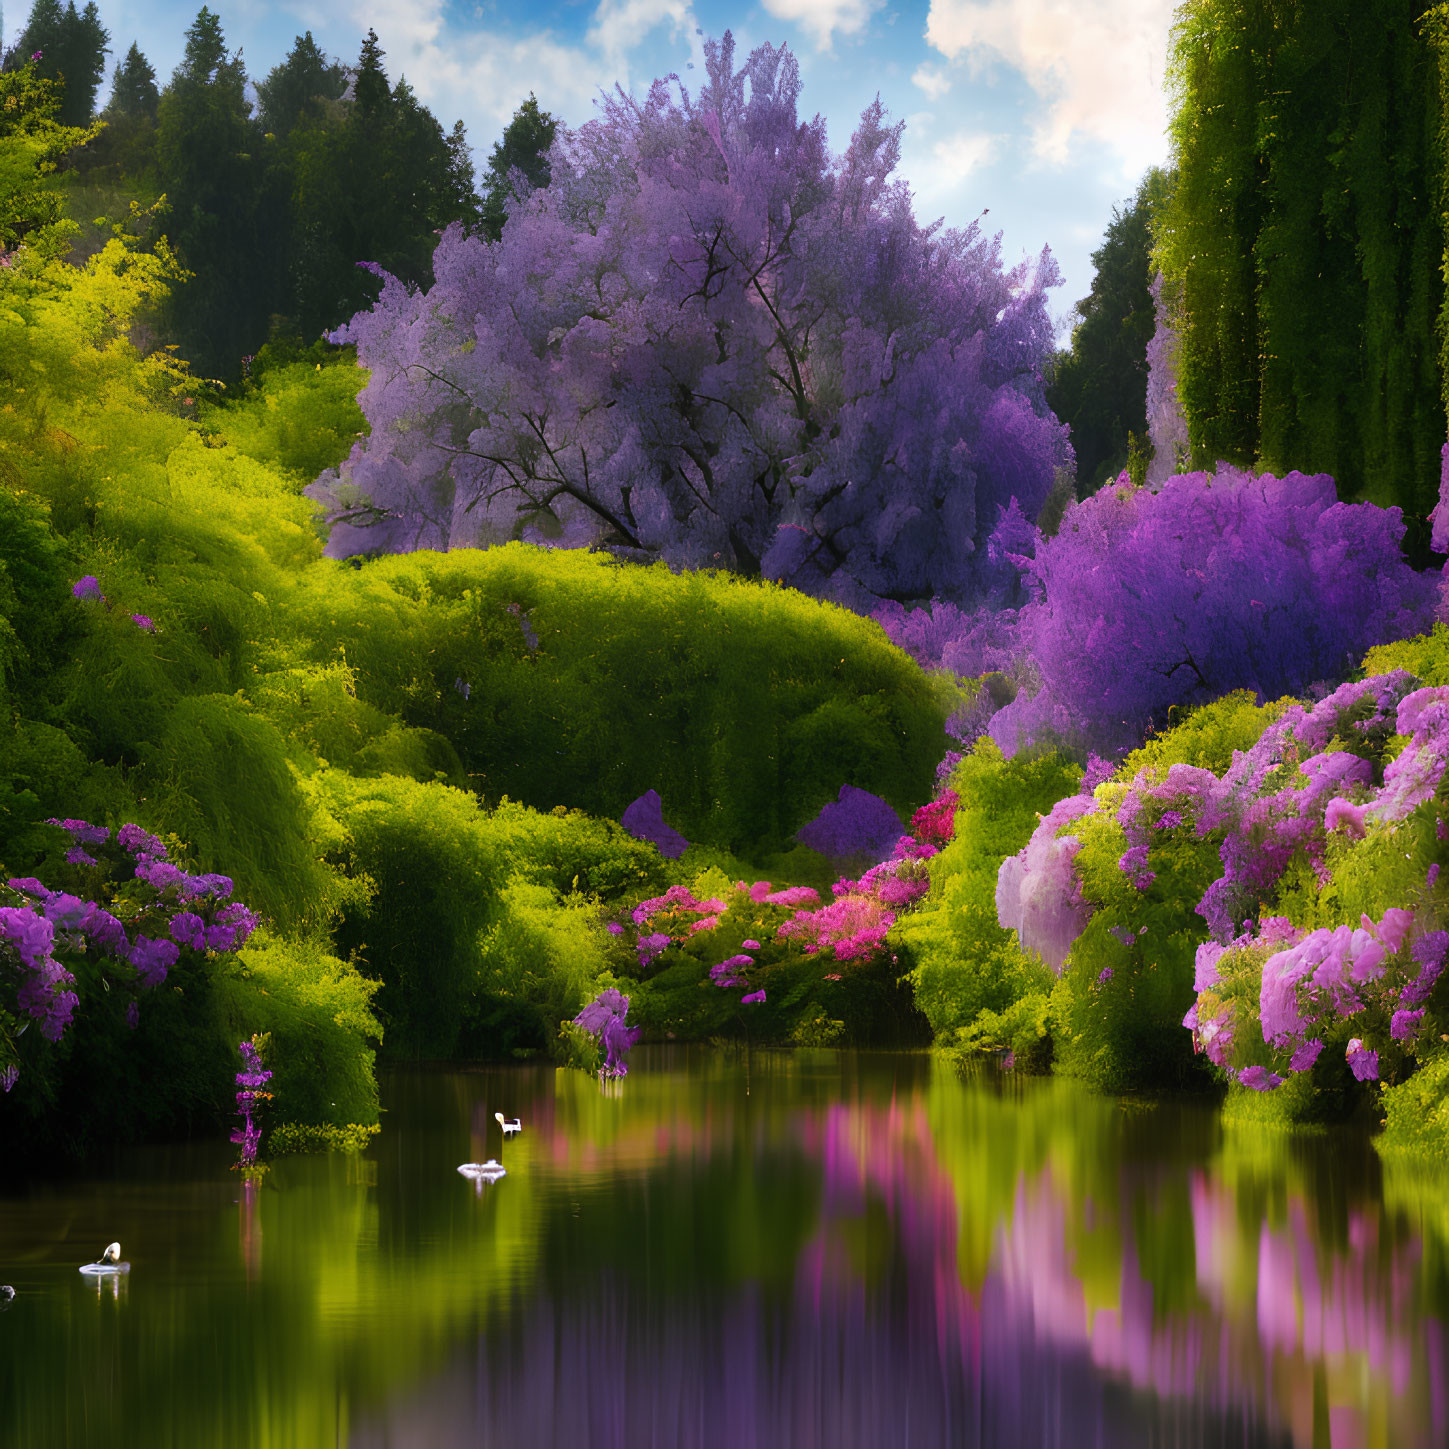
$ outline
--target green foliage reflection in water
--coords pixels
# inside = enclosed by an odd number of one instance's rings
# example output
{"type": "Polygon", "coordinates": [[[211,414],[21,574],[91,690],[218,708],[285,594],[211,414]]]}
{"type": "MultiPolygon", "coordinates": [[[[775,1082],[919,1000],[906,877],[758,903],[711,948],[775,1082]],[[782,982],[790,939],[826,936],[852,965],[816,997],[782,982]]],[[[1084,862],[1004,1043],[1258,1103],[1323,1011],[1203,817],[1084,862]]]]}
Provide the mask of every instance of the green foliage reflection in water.
{"type": "MultiPolygon", "coordinates": [[[[1288,1417],[1327,1373],[1336,1413],[1388,1426],[1389,1442],[1413,1443],[1434,1366],[1419,1326],[1441,1300],[1446,1226],[1443,1185],[1391,1169],[1381,1194],[1364,1134],[1227,1132],[1207,1107],[1106,1100],[1071,1082],[959,1074],[924,1057],[818,1052],[686,1055],[645,1049],[622,1089],[603,1092],[582,1074],[533,1068],[395,1075],[387,1097],[396,1125],[368,1156],[277,1162],[264,1189],[237,1204],[160,1184],[129,1184],[106,1206],[151,1286],[121,1306],[30,1297],[32,1331],[13,1345],[19,1383],[43,1363],[60,1396],[21,1394],[2,1409],[37,1449],[65,1443],[72,1413],[107,1414],[118,1445],[144,1444],[159,1404],[177,1436],[221,1446],[322,1441],[384,1408],[431,1392],[456,1354],[472,1367],[480,1335],[507,1337],[540,1298],[564,1318],[603,1291],[665,1316],[680,1302],[761,1303],[771,1315],[812,1291],[823,1262],[831,1293],[853,1305],[891,1288],[926,1304],[925,1322],[978,1323],[987,1304],[994,1332],[1025,1322],[1038,1341],[1085,1355],[1122,1382],[1177,1403],[1217,1384],[1221,1408],[1288,1417]],[[496,1153],[495,1105],[519,1110],[527,1126],[504,1150],[507,1179],[476,1194],[451,1164],[496,1153]],[[166,1257],[186,1267],[170,1270],[156,1253],[152,1202],[168,1198],[166,1257]]],[[[77,1284],[52,1208],[0,1204],[7,1241],[34,1238],[77,1284]]]]}

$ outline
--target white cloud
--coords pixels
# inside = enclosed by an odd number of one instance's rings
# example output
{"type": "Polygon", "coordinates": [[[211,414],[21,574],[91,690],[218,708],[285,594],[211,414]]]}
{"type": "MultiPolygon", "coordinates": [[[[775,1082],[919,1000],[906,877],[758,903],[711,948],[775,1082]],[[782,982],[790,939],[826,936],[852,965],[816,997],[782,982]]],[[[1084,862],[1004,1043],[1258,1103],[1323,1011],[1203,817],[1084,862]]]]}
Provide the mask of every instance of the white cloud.
{"type": "Polygon", "coordinates": [[[855,34],[864,29],[871,15],[881,7],[883,0],[762,0],[764,9],[777,18],[797,24],[804,30],[815,36],[817,50],[829,50],[835,30],[845,35],[855,34]]]}
{"type": "Polygon", "coordinates": [[[487,135],[501,132],[530,91],[556,116],[573,118],[574,124],[591,116],[603,76],[630,86],[629,55],[657,26],[668,25],[676,37],[685,26],[692,33],[695,21],[688,0],[599,0],[591,26],[580,43],[566,43],[546,29],[519,38],[482,30],[463,30],[445,20],[443,0],[351,0],[351,15],[363,32],[371,25],[384,41],[387,71],[393,79],[403,74],[446,129],[454,117],[464,117],[475,146],[487,151],[487,135]]]}
{"type": "Polygon", "coordinates": [[[1167,109],[1163,83],[1168,39],[1176,0],[931,0],[925,33],[928,43],[950,61],[977,66],[994,57],[1019,71],[1046,106],[1032,124],[1032,146],[1038,157],[1058,165],[1068,161],[1074,139],[1105,143],[1120,155],[1125,171],[1134,175],[1165,158],[1167,109]]]}
{"type": "Polygon", "coordinates": [[[669,21],[675,35],[692,33],[695,22],[687,0],[601,0],[585,40],[611,62],[621,61],[657,26],[669,21]]]}
{"type": "Polygon", "coordinates": [[[950,77],[939,68],[927,65],[920,65],[911,77],[913,83],[933,100],[938,100],[950,90],[952,85],[950,77]]]}
{"type": "Polygon", "coordinates": [[[964,130],[952,133],[927,144],[911,145],[912,134],[909,124],[904,140],[901,174],[909,179],[912,191],[918,200],[928,206],[945,202],[974,173],[994,163],[999,156],[1003,137],[987,132],[964,130]]]}

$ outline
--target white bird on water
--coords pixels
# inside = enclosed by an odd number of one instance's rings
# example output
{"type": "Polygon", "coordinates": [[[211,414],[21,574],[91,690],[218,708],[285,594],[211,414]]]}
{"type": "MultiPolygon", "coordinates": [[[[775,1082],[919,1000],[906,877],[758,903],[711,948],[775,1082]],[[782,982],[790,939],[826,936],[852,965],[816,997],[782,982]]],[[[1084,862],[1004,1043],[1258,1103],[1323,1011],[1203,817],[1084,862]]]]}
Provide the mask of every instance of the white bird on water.
{"type": "Polygon", "coordinates": [[[511,1119],[505,1117],[502,1112],[495,1112],[495,1119],[500,1125],[505,1139],[521,1131],[521,1119],[516,1117],[511,1119]]]}
{"type": "Polygon", "coordinates": [[[506,1175],[506,1169],[496,1160],[490,1159],[484,1163],[466,1163],[459,1166],[457,1172],[479,1183],[494,1183],[506,1175]]]}
{"type": "Polygon", "coordinates": [[[15,1297],[15,1289],[10,1284],[0,1285],[0,1312],[7,1308],[15,1297]]]}
{"type": "Polygon", "coordinates": [[[129,1273],[131,1265],[127,1262],[121,1260],[121,1248],[119,1242],[112,1242],[105,1249],[100,1257],[95,1262],[83,1265],[78,1269],[81,1273],[91,1275],[111,1275],[129,1273]]]}

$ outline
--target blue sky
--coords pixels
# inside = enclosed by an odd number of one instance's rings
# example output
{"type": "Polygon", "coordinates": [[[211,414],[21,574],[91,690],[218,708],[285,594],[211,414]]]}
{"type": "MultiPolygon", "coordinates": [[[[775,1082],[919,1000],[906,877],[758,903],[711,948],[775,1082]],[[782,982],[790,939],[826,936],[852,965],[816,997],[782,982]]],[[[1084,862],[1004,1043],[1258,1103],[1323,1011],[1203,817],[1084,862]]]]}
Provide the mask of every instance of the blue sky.
{"type": "MultiPolygon", "coordinates": [[[[917,218],[964,226],[989,208],[982,225],[1001,233],[1008,263],[1049,244],[1066,278],[1052,305],[1061,324],[1093,279],[1090,258],[1116,206],[1130,197],[1147,166],[1166,162],[1164,66],[1174,0],[761,0],[757,5],[695,0],[211,0],[232,49],[241,48],[252,77],[264,76],[305,29],[330,54],[354,61],[368,26],[377,29],[392,79],[402,73],[446,128],[461,117],[481,167],[517,106],[532,91],[542,107],[574,127],[593,116],[593,97],[616,82],[641,92],[655,76],[675,71],[692,90],[704,73],[700,35],[734,31],[739,59],[763,41],[787,44],[801,63],[801,116],[823,115],[832,149],[843,152],[863,108],[878,94],[893,119],[906,120],[900,173],[915,192],[917,218]]],[[[98,0],[116,60],[135,39],[165,83],[201,0],[98,0]]],[[[29,0],[10,0],[3,12],[4,34],[12,39],[29,13],[29,0]]]]}

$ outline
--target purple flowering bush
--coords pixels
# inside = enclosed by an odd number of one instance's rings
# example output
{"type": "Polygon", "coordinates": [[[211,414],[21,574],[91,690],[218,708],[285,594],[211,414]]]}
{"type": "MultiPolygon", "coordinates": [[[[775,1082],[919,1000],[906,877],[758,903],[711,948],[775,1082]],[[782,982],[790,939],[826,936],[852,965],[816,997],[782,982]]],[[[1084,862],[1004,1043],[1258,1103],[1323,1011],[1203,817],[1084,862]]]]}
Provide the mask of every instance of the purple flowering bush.
{"type": "Polygon", "coordinates": [[[266,1036],[254,1036],[249,1040],[239,1043],[237,1049],[242,1058],[242,1070],[236,1073],[236,1110],[242,1122],[231,1132],[230,1139],[239,1149],[237,1162],[233,1165],[247,1181],[259,1177],[266,1171],[266,1165],[257,1161],[261,1132],[258,1115],[261,1103],[272,1100],[273,1093],[264,1090],[274,1073],[262,1066],[261,1053],[267,1043],[266,1036]]]}
{"type": "Polygon", "coordinates": [[[78,818],[49,821],[59,841],[44,876],[8,876],[0,886],[0,1066],[12,1110],[7,1127],[22,1137],[36,1125],[39,1114],[73,1098],[95,1098],[70,1129],[78,1141],[116,1117],[122,1139],[178,1110],[193,1111],[224,1078],[218,1069],[222,1048],[216,1014],[216,976],[259,925],[253,911],[233,898],[233,882],[222,875],[190,872],[174,862],[164,841],[134,823],[113,830],[78,818]],[[103,1089],[90,1075],[104,1061],[108,1080],[103,1089]],[[142,1078],[155,1078],[143,1091],[142,1078]]]}
{"type": "Polygon", "coordinates": [[[1215,475],[1192,473],[1169,478],[1154,492],[1119,482],[1068,508],[1054,537],[1037,540],[1032,555],[1015,554],[1033,598],[1018,610],[973,615],[937,605],[932,624],[891,610],[876,615],[894,639],[927,663],[972,676],[995,670],[1012,676],[1018,692],[987,726],[1007,755],[1027,745],[1056,743],[1118,755],[1137,746],[1151,727],[1165,728],[1175,712],[1243,687],[1269,699],[1346,675],[1367,648],[1429,627],[1439,606],[1439,578],[1409,569],[1399,550],[1404,527],[1397,509],[1339,502],[1327,475],[1256,476],[1223,465],[1215,475]]]}
{"type": "Polygon", "coordinates": [[[193,954],[234,951],[244,944],[259,922],[244,904],[231,900],[233,882],[223,875],[191,875],[168,860],[166,844],[134,823],[115,831],[75,818],[49,821],[72,841],[64,857],[81,894],[51,889],[34,877],[9,878],[0,896],[16,903],[0,907],[0,962],[4,967],[0,1015],[1,1067],[20,1069],[15,1041],[28,1017],[51,1044],[61,1041],[79,1004],[77,972],[82,962],[106,965],[96,984],[127,987],[136,1006],[144,994],[162,985],[185,949],[193,954]]]}
{"type": "Polygon", "coordinates": [[[573,1056],[574,1064],[596,1071],[601,1079],[619,1079],[628,1073],[627,1056],[641,1034],[640,1028],[628,1026],[630,998],[612,986],[603,990],[568,1023],[564,1023],[565,1037],[576,1042],[581,1033],[592,1046],[592,1052],[580,1053],[575,1045],[573,1056]],[[567,1031],[570,1026],[576,1030],[571,1033],[567,1031]]]}
{"type": "MultiPolygon", "coordinates": [[[[1025,847],[1001,861],[997,883],[998,920],[1057,976],[1050,1003],[1059,1066],[1106,1086],[1183,1080],[1209,1062],[1237,1087],[1267,1093],[1310,1073],[1284,1110],[1309,1115],[1355,1082],[1406,1081],[1438,1039],[1433,992],[1443,963],[1443,780],[1449,757],[1449,686],[1424,686],[1404,667],[1345,684],[1315,702],[1256,705],[1246,694],[1225,697],[1157,738],[1091,789],[1063,797],[1044,815],[1025,847]]],[[[1433,658],[1409,660],[1433,674],[1433,658]]]]}

